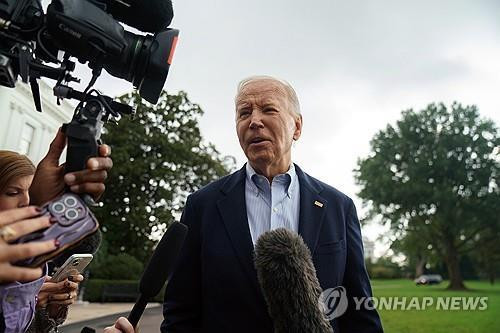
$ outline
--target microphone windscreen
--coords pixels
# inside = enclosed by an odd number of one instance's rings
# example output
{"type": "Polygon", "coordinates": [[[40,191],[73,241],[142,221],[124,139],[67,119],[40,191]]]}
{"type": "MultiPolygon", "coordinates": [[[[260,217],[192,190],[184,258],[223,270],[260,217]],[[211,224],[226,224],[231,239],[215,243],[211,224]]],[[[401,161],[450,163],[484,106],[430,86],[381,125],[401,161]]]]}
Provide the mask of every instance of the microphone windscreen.
{"type": "Polygon", "coordinates": [[[295,332],[314,332],[321,333],[334,331],[321,309],[319,300],[322,290],[316,275],[316,271],[312,261],[310,252],[300,235],[285,228],[279,228],[262,234],[257,241],[255,248],[255,256],[254,261],[259,282],[267,304],[269,315],[273,320],[276,333],[295,332]]]}
{"type": "Polygon", "coordinates": [[[126,0],[122,1],[112,0],[105,0],[107,7],[107,11],[116,19],[126,24],[142,31],[155,33],[165,30],[170,24],[174,15],[173,11],[172,2],[169,0],[126,0]]]}
{"type": "Polygon", "coordinates": [[[188,230],[187,226],[181,223],[174,222],[166,231],[156,248],[141,278],[139,288],[142,295],[146,297],[153,297],[158,294],[175,267],[176,262],[182,248],[188,230]]]}
{"type": "Polygon", "coordinates": [[[102,239],[102,235],[99,229],[96,232],[90,235],[85,238],[79,243],[73,247],[68,249],[63,252],[58,256],[52,260],[55,267],[59,267],[64,264],[69,257],[74,254],[95,254],[98,250],[102,239]]]}

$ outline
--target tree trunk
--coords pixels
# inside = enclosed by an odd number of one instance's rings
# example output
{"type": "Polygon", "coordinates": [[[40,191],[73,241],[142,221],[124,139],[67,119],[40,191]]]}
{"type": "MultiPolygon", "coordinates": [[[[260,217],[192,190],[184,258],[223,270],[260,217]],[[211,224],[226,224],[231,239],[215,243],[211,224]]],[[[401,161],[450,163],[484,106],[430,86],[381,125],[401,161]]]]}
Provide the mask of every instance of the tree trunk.
{"type": "Polygon", "coordinates": [[[422,275],[424,274],[424,268],[426,263],[426,259],[424,257],[420,256],[419,255],[415,268],[415,278],[417,278],[422,275]]]}
{"type": "Polygon", "coordinates": [[[459,265],[459,258],[458,253],[454,245],[450,244],[447,248],[447,254],[445,260],[449,276],[449,284],[447,289],[452,290],[465,290],[466,288],[464,284],[459,265]]]}

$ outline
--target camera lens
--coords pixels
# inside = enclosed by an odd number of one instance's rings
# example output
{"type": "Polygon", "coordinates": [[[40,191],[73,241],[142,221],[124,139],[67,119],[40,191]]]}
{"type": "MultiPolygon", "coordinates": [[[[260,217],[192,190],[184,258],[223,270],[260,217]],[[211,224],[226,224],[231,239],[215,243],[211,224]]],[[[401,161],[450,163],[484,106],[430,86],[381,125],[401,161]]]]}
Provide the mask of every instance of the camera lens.
{"type": "Polygon", "coordinates": [[[77,258],[76,261],[75,259],[72,263],[73,266],[78,266],[80,262],[77,258]]]}
{"type": "Polygon", "coordinates": [[[66,207],[65,206],[63,203],[59,202],[54,202],[51,207],[54,212],[58,214],[60,214],[64,212],[66,207]]]}
{"type": "Polygon", "coordinates": [[[75,198],[71,197],[66,197],[64,200],[64,204],[68,207],[75,207],[77,204],[77,202],[75,198]]]}
{"type": "Polygon", "coordinates": [[[104,68],[112,75],[126,80],[132,82],[134,86],[138,88],[140,96],[151,103],[156,103],[160,95],[166,80],[177,42],[179,31],[175,29],[169,29],[153,36],[149,35],[144,36],[125,31],[124,35],[127,45],[125,49],[122,53],[121,57],[109,57],[104,64],[104,68]]]}
{"type": "Polygon", "coordinates": [[[77,218],[78,216],[78,211],[76,209],[70,208],[65,213],[65,217],[69,220],[73,220],[77,218]]]}

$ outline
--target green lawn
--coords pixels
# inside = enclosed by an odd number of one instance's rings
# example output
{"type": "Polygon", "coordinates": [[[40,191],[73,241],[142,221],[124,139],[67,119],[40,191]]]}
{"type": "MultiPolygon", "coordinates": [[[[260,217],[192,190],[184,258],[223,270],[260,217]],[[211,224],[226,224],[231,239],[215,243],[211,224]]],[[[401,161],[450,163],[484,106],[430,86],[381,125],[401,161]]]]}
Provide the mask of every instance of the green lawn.
{"type": "Polygon", "coordinates": [[[500,282],[492,286],[488,282],[474,281],[467,281],[466,286],[471,290],[460,292],[446,290],[447,280],[437,286],[416,286],[411,280],[372,280],[373,293],[376,298],[385,297],[410,297],[415,296],[421,299],[432,296],[434,304],[421,311],[413,310],[395,310],[379,309],[385,331],[389,333],[441,333],[445,332],[462,333],[493,333],[500,332],[500,282]],[[482,311],[478,310],[473,311],[457,310],[440,310],[436,309],[437,298],[441,296],[450,297],[456,296],[488,297],[487,309],[482,311]]]}

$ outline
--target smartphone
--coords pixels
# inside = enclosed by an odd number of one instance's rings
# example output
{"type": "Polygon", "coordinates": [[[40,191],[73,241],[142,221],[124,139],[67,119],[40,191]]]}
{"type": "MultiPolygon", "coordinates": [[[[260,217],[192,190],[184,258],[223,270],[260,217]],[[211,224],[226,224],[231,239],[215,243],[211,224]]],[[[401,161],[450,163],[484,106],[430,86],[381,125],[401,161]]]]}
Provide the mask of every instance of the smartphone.
{"type": "Polygon", "coordinates": [[[60,245],[57,249],[48,253],[16,262],[15,265],[29,267],[39,267],[47,261],[56,257],[61,253],[68,249],[76,247],[88,236],[97,232],[99,225],[97,220],[86,204],[78,195],[68,192],[48,203],[43,206],[40,215],[48,215],[54,218],[58,222],[52,224],[47,228],[33,232],[18,239],[15,243],[20,244],[38,241],[37,242],[57,239],[60,245]]]}
{"type": "Polygon", "coordinates": [[[74,254],[68,258],[65,262],[54,274],[50,282],[59,282],[67,278],[68,276],[81,274],[86,267],[93,259],[93,254],[74,254]]]}

